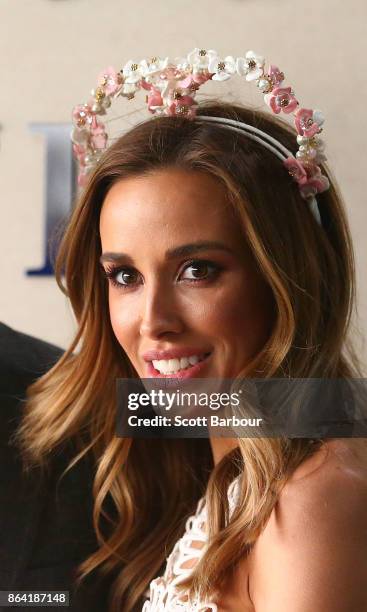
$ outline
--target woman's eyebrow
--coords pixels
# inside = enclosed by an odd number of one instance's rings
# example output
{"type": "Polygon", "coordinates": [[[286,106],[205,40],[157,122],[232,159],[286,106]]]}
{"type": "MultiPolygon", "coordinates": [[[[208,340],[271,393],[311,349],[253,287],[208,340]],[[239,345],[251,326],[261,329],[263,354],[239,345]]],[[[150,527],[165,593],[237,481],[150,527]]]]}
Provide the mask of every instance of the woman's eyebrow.
{"type": "MultiPolygon", "coordinates": [[[[175,258],[189,255],[206,250],[221,250],[230,253],[232,256],[235,252],[228,246],[218,241],[201,241],[199,242],[191,243],[183,245],[167,250],[165,256],[167,260],[175,258]]],[[[118,262],[123,261],[127,261],[132,262],[132,258],[128,255],[123,253],[110,252],[106,252],[101,255],[100,260],[101,263],[108,261],[118,262]]]]}

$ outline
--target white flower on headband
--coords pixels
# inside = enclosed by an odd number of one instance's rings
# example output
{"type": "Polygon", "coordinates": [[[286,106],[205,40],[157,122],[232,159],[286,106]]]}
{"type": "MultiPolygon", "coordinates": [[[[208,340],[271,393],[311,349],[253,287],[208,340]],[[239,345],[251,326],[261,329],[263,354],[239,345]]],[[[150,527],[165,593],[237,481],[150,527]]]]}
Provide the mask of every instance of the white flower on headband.
{"type": "Polygon", "coordinates": [[[237,72],[240,76],[245,76],[247,81],[251,81],[256,80],[263,76],[263,72],[265,61],[263,57],[258,55],[253,51],[249,50],[246,54],[244,59],[241,57],[237,58],[236,66],[237,72]]]}
{"type": "Polygon", "coordinates": [[[140,63],[141,73],[145,80],[151,82],[152,78],[157,76],[167,67],[168,63],[168,56],[163,60],[157,57],[153,57],[149,60],[143,59],[140,63]]]}
{"type": "Polygon", "coordinates": [[[135,84],[139,83],[141,79],[144,75],[145,66],[140,63],[134,61],[134,60],[130,60],[124,65],[123,70],[124,82],[128,84],[135,84]]]}
{"type": "Polygon", "coordinates": [[[188,70],[191,71],[191,66],[188,57],[177,57],[173,59],[169,59],[168,64],[170,65],[174,65],[179,70],[186,73],[188,70]]]}
{"type": "Polygon", "coordinates": [[[137,83],[124,83],[122,86],[120,93],[121,96],[126,97],[129,99],[132,99],[137,91],[140,89],[140,84],[139,82],[137,83]]]}
{"type": "Polygon", "coordinates": [[[235,74],[236,70],[236,64],[235,60],[232,56],[228,56],[222,59],[217,56],[212,58],[209,62],[208,67],[209,72],[212,74],[212,80],[216,80],[220,81],[227,80],[231,75],[235,74]]]}
{"type": "Polygon", "coordinates": [[[327,160],[325,154],[324,156],[325,145],[324,141],[316,136],[316,135],[311,138],[306,138],[308,137],[297,135],[297,142],[300,146],[299,145],[299,150],[296,155],[297,159],[307,159],[305,160],[311,159],[317,164],[327,160]]]}
{"type": "Polygon", "coordinates": [[[188,54],[187,59],[189,63],[192,67],[194,74],[207,71],[208,69],[209,62],[218,55],[216,51],[212,50],[208,50],[196,48],[188,54]]]}

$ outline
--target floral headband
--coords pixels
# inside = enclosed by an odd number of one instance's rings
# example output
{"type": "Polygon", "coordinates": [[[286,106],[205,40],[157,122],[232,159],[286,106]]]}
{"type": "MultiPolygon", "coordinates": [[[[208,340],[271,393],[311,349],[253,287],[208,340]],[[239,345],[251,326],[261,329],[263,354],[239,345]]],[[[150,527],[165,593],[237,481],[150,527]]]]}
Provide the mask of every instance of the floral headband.
{"type": "Polygon", "coordinates": [[[244,57],[235,58],[231,56],[220,58],[216,51],[196,48],[185,57],[173,59],[153,57],[149,60],[144,59],[139,62],[129,60],[119,72],[110,66],[99,74],[96,88],[92,90],[90,100],[86,103],[75,107],[72,114],[74,127],[72,132],[73,152],[79,163],[78,184],[84,186],[89,173],[99,160],[103,152],[107,148],[108,136],[105,125],[97,116],[106,115],[113,100],[121,96],[129,100],[135,97],[135,92],[145,89],[148,109],[153,115],[182,116],[193,119],[214,121],[230,129],[244,133],[274,152],[282,161],[290,174],[298,184],[302,197],[307,200],[316,219],[321,224],[320,216],[315,196],[330,188],[328,178],[322,174],[319,164],[325,161],[324,142],[319,138],[324,120],[321,111],[301,108],[292,88],[283,84],[285,75],[276,65],[270,65],[266,70],[264,58],[249,50],[244,57]],[[194,100],[198,90],[207,80],[224,81],[231,78],[235,73],[248,81],[255,81],[258,88],[264,95],[265,102],[275,114],[292,114],[297,132],[298,151],[295,156],[274,138],[262,131],[242,122],[219,117],[202,116],[197,112],[200,105],[194,100]]]}

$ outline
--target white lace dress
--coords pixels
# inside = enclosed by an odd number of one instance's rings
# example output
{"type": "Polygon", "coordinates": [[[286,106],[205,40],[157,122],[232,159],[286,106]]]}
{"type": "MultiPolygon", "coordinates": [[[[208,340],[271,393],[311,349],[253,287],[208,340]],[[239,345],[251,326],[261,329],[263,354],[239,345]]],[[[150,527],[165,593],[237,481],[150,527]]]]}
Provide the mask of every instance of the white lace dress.
{"type": "MultiPolygon", "coordinates": [[[[203,497],[198,503],[196,513],[188,518],[185,528],[185,533],[176,543],[168,558],[164,575],[151,581],[149,592],[149,598],[143,605],[142,612],[218,612],[217,605],[212,601],[195,600],[189,603],[187,591],[178,590],[176,586],[190,574],[194,565],[204,552],[207,545],[207,537],[205,528],[207,523],[207,517],[205,500],[203,497]]],[[[231,516],[235,507],[238,496],[240,481],[240,475],[231,484],[228,489],[229,511],[231,516]]]]}

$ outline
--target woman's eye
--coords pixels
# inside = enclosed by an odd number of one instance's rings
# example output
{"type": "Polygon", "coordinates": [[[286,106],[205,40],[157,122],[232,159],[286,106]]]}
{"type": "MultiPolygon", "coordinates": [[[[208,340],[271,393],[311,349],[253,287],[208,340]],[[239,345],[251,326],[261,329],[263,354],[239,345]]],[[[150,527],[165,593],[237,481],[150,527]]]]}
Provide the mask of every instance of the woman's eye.
{"type": "Polygon", "coordinates": [[[183,278],[186,280],[195,281],[206,280],[213,277],[217,274],[219,270],[218,266],[212,263],[205,261],[196,261],[190,263],[184,270],[184,274],[183,278]]]}
{"type": "Polygon", "coordinates": [[[118,272],[117,272],[114,278],[118,284],[124,285],[128,285],[134,283],[136,280],[137,274],[133,272],[129,271],[120,271],[118,272]]]}
{"type": "Polygon", "coordinates": [[[136,283],[138,276],[136,271],[124,268],[125,269],[115,269],[106,269],[105,272],[107,277],[114,286],[121,287],[127,287],[136,283]]]}

